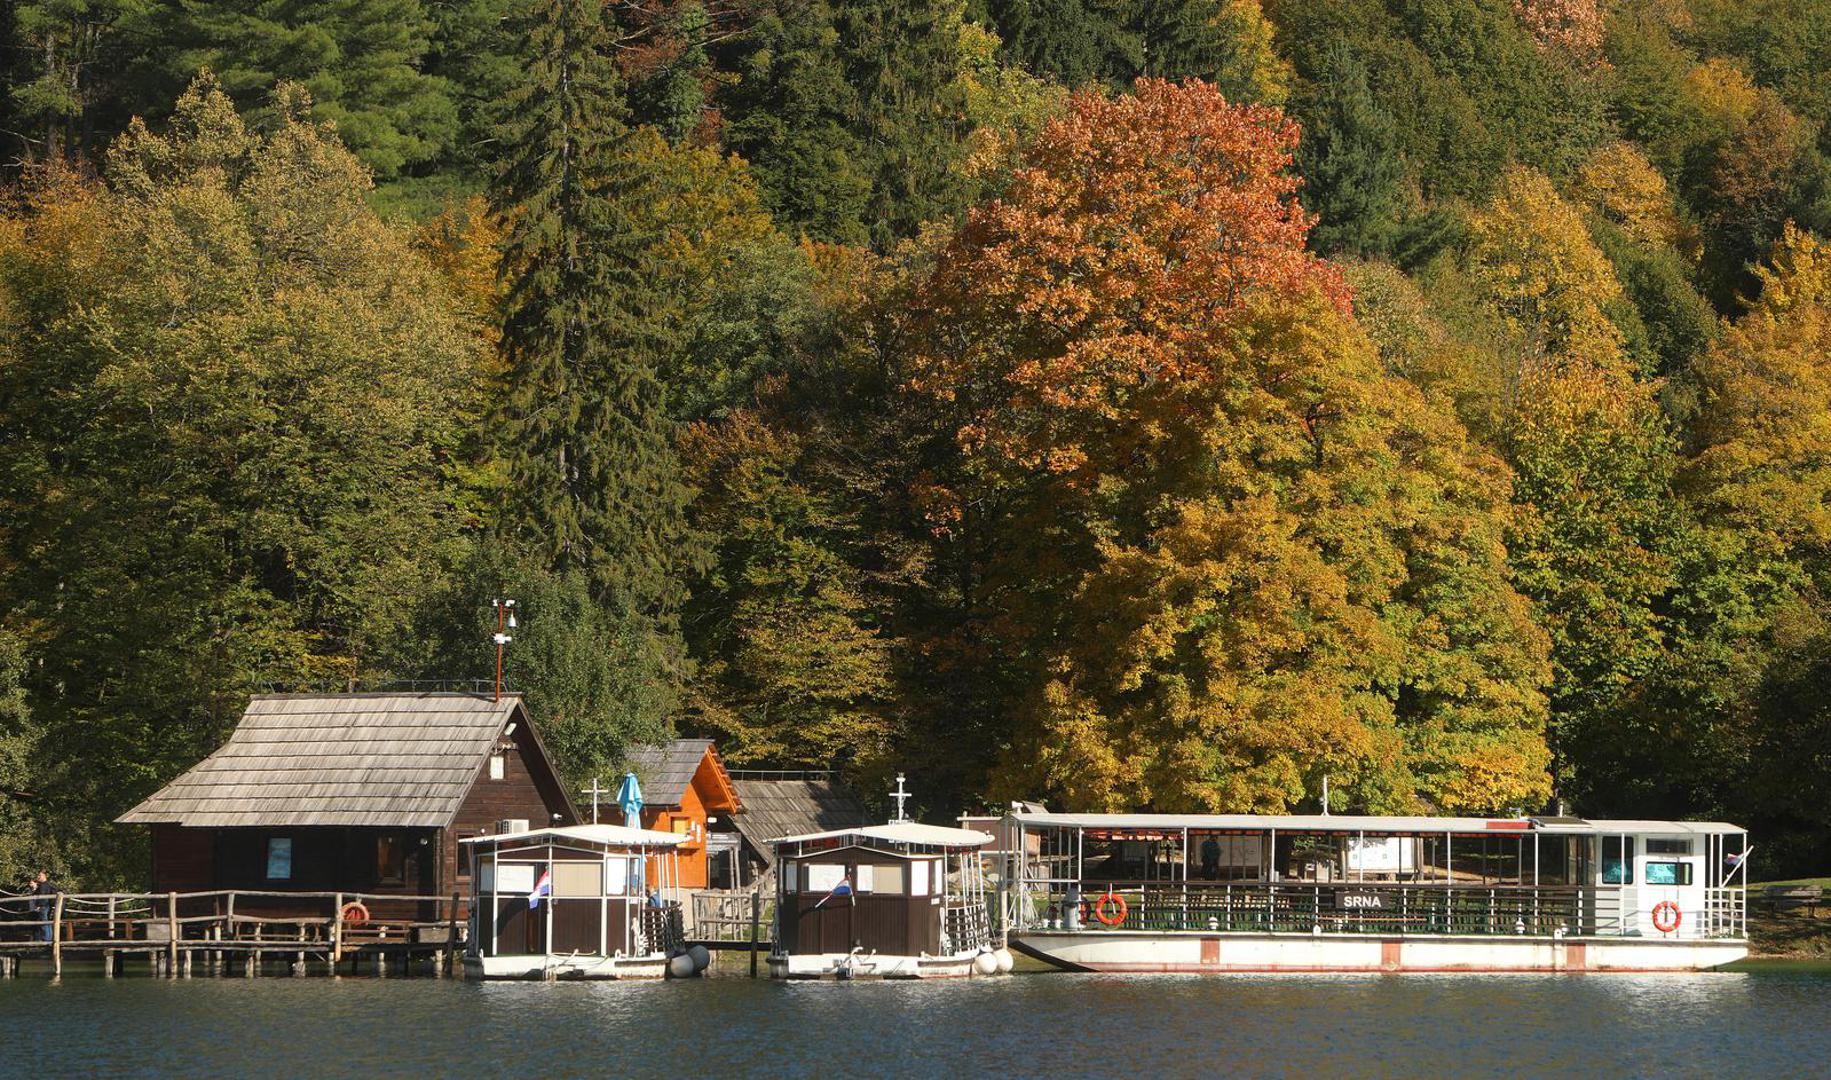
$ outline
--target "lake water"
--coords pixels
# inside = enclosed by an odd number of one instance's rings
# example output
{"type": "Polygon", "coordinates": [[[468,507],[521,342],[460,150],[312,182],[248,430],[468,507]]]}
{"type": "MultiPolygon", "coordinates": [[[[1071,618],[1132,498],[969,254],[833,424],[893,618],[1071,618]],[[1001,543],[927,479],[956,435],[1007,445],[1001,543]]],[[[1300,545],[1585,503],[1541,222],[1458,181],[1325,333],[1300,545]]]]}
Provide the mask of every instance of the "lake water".
{"type": "Polygon", "coordinates": [[[936,983],[775,984],[736,977],[653,983],[484,984],[428,979],[202,979],[173,983],[144,978],[0,981],[0,1074],[48,1076],[445,1076],[534,1078],[554,1076],[968,1076],[993,1072],[1010,1077],[1297,1076],[1802,1076],[1831,1074],[1831,973],[1782,970],[1657,976],[1117,976],[1046,974],[936,983]]]}

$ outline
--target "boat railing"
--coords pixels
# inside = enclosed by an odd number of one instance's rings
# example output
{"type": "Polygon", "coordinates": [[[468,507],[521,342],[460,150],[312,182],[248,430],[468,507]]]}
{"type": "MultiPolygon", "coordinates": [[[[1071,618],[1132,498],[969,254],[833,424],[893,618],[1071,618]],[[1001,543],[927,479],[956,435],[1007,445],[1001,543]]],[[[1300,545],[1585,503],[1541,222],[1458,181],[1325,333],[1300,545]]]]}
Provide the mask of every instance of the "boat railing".
{"type": "MultiPolygon", "coordinates": [[[[1577,936],[1621,936],[1637,931],[1621,889],[1610,887],[1451,883],[1333,882],[1200,882],[1128,881],[1072,883],[1027,882],[1013,920],[1021,929],[1048,929],[1215,932],[1577,936]]],[[[1741,934],[1740,897],[1713,897],[1701,925],[1689,936],[1733,937],[1741,934]]]]}

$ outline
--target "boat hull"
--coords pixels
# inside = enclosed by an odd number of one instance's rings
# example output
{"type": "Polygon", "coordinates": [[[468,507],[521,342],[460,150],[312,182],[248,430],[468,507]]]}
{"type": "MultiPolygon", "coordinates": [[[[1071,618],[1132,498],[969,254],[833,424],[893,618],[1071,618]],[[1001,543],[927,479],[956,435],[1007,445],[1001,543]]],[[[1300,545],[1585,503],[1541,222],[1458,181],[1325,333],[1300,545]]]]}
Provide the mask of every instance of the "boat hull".
{"type": "Polygon", "coordinates": [[[813,954],[771,955],[768,960],[770,978],[799,980],[818,979],[925,979],[970,977],[973,973],[974,954],[945,957],[831,953],[813,954]]]}
{"type": "Polygon", "coordinates": [[[667,975],[668,958],[664,956],[632,957],[607,957],[591,955],[518,955],[514,956],[465,956],[464,966],[466,978],[535,980],[548,979],[660,979],[667,975]]]}
{"type": "Polygon", "coordinates": [[[1629,938],[1462,937],[1424,936],[1152,933],[1124,931],[1080,932],[1044,931],[1011,934],[1011,948],[1065,970],[1144,973],[1357,972],[1609,972],[1700,971],[1732,963],[1748,955],[1745,940],[1668,940],[1629,938]]]}

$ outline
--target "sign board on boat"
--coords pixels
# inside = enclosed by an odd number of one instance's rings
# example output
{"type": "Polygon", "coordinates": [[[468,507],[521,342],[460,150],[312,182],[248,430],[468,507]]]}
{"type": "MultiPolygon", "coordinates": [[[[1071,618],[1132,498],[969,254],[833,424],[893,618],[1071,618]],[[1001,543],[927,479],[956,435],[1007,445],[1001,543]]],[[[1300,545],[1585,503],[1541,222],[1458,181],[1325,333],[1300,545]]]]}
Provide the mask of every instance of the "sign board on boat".
{"type": "Polygon", "coordinates": [[[1336,910],[1344,912],[1383,912],[1388,910],[1386,894],[1372,890],[1342,889],[1335,893],[1336,910]]]}

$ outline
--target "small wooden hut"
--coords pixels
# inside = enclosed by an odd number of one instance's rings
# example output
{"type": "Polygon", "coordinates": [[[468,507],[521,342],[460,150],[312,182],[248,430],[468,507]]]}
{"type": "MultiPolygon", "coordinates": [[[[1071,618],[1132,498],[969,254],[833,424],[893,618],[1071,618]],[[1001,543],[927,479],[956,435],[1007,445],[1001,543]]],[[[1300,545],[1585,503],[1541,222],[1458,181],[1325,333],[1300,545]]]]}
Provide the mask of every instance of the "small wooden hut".
{"type": "Polygon", "coordinates": [[[679,739],[668,743],[631,748],[628,762],[640,781],[644,804],[641,821],[643,828],[680,835],[680,885],[686,889],[736,888],[734,857],[740,843],[734,819],[744,808],[711,739],[679,739]]]}
{"type": "MultiPolygon", "coordinates": [[[[460,855],[460,842],[469,837],[575,823],[579,820],[520,698],[452,693],[361,693],[325,695],[266,695],[254,697],[232,735],[216,752],[118,819],[122,823],[148,825],[152,835],[152,889],[161,892],[228,890],[439,897],[470,893],[471,867],[460,855]]],[[[426,901],[368,901],[372,918],[413,920],[426,901]]],[[[244,898],[238,911],[289,914],[305,909],[281,896],[244,898]]]]}

